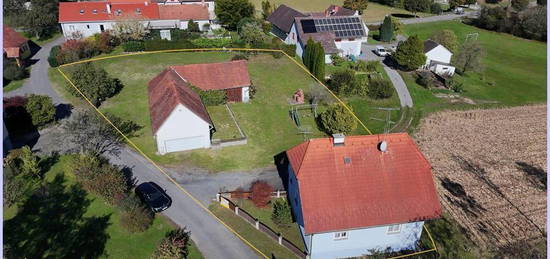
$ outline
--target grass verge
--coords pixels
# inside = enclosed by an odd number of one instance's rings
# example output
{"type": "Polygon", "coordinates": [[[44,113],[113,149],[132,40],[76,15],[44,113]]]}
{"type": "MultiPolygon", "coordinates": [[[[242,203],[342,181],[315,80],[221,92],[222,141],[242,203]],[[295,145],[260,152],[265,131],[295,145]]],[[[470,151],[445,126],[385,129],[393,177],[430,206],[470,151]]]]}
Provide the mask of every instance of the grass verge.
{"type": "Polygon", "coordinates": [[[24,83],[26,79],[21,79],[23,80],[19,80],[11,81],[5,85],[3,87],[3,92],[6,93],[17,89],[23,86],[24,83]]]}

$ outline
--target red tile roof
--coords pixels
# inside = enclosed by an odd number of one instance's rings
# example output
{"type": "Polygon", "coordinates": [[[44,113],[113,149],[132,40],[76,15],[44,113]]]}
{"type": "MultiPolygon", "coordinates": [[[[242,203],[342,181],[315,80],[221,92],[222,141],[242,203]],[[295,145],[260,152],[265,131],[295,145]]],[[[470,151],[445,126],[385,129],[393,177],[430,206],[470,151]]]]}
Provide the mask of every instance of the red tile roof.
{"type": "Polygon", "coordinates": [[[251,84],[248,72],[247,63],[245,60],[234,61],[217,63],[193,64],[189,65],[177,66],[172,67],[179,75],[191,84],[203,90],[217,90],[234,88],[250,86],[251,84]]]}
{"type": "Polygon", "coordinates": [[[159,10],[156,3],[145,3],[145,1],[130,3],[115,3],[102,1],[100,2],[59,2],[59,22],[75,22],[98,21],[105,21],[126,18],[145,19],[152,20],[159,19],[159,10]],[[108,13],[107,5],[110,5],[111,13],[108,13]],[[117,11],[120,11],[120,15],[117,15],[117,11]]]}
{"type": "Polygon", "coordinates": [[[27,42],[27,39],[22,36],[17,32],[11,28],[5,25],[3,27],[3,49],[6,53],[9,58],[19,57],[20,52],[19,49],[21,45],[27,42]]]}
{"type": "Polygon", "coordinates": [[[148,85],[149,103],[149,107],[153,134],[155,134],[172,112],[177,105],[180,104],[186,107],[206,122],[213,125],[209,115],[198,94],[191,89],[186,82],[177,75],[171,68],[166,69],[150,81],[148,85]]]}
{"type": "Polygon", "coordinates": [[[313,139],[298,145],[286,152],[298,180],[305,232],[316,233],[418,221],[440,217],[441,209],[432,176],[431,167],[409,135],[405,133],[394,133],[396,134],[345,137],[345,145],[333,147],[332,138],[313,139]],[[388,147],[386,152],[380,152],[377,147],[383,138],[387,141],[388,147]],[[343,158],[350,158],[351,162],[346,164],[343,158]]]}
{"type": "Polygon", "coordinates": [[[198,20],[209,20],[209,14],[208,9],[206,5],[196,4],[184,4],[180,5],[158,5],[160,18],[162,20],[191,20],[189,19],[198,20]]]}

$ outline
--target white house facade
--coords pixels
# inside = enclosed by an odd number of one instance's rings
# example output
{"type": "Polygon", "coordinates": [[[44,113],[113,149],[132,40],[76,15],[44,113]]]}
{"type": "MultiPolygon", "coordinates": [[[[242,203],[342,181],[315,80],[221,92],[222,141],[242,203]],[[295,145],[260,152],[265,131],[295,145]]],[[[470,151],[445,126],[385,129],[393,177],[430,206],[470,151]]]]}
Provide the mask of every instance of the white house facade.
{"type": "Polygon", "coordinates": [[[453,53],[442,45],[435,42],[431,40],[427,40],[424,44],[424,50],[426,57],[426,62],[423,69],[427,69],[439,75],[446,76],[450,76],[454,75],[455,67],[450,64],[452,57],[453,53]]]}

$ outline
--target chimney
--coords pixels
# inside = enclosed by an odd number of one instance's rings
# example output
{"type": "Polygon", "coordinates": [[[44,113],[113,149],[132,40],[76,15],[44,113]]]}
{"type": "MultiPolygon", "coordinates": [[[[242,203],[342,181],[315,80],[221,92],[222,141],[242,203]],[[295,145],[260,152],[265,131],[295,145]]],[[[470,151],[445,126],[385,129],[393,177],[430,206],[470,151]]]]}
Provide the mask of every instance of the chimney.
{"type": "Polygon", "coordinates": [[[333,146],[344,146],[345,142],[345,135],[341,133],[331,135],[333,136],[333,146]]]}
{"type": "Polygon", "coordinates": [[[205,0],[201,0],[201,5],[204,6],[205,6],[205,0]]]}
{"type": "Polygon", "coordinates": [[[148,6],[149,2],[148,4],[148,1],[145,1],[144,4],[146,6],[148,6]]]}
{"type": "Polygon", "coordinates": [[[107,13],[110,14],[111,12],[111,7],[109,3],[106,4],[107,9],[107,13]]]}

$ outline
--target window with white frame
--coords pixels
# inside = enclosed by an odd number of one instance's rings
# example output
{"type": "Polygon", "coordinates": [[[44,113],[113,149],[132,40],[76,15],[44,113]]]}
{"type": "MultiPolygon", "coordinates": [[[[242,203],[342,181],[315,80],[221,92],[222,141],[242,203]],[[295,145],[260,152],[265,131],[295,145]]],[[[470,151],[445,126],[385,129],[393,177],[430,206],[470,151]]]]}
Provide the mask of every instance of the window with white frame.
{"type": "Polygon", "coordinates": [[[388,234],[394,234],[399,233],[401,229],[401,225],[399,224],[395,224],[397,225],[392,225],[388,226],[387,233],[388,234]]]}
{"type": "Polygon", "coordinates": [[[69,29],[70,31],[74,31],[75,29],[74,25],[69,25],[69,29]]]}
{"type": "Polygon", "coordinates": [[[338,232],[334,233],[334,240],[340,240],[347,239],[348,235],[347,236],[347,232],[338,232]]]}

